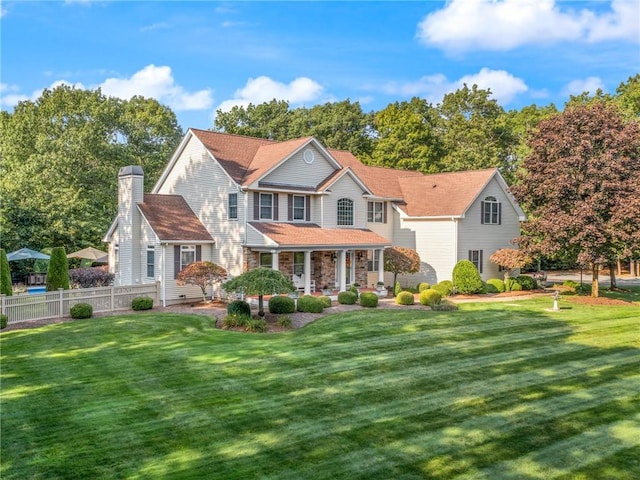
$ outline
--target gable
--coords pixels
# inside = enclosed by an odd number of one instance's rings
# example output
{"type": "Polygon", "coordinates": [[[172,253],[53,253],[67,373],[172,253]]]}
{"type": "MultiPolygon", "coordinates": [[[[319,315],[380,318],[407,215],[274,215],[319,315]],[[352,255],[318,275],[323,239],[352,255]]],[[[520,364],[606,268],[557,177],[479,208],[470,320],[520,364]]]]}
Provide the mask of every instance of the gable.
{"type": "Polygon", "coordinates": [[[314,189],[325,179],[336,170],[335,161],[330,161],[325,153],[318,148],[315,142],[311,142],[301,148],[265,176],[259,180],[259,186],[268,188],[279,187],[287,187],[292,188],[301,187],[304,189],[314,189]]]}

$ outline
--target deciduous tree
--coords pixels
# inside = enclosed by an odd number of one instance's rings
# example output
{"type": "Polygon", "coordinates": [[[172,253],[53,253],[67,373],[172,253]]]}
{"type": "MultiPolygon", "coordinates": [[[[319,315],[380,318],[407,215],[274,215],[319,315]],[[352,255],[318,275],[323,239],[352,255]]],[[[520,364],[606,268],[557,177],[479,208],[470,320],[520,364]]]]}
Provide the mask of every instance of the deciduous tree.
{"type": "Polygon", "coordinates": [[[264,307],[263,296],[278,293],[286,293],[295,291],[295,287],[292,281],[279,271],[269,268],[261,267],[246,272],[223,284],[223,289],[228,292],[234,292],[241,289],[245,295],[258,295],[259,305],[259,316],[265,316],[264,307]]]}
{"type": "Polygon", "coordinates": [[[220,282],[227,274],[226,270],[222,267],[212,262],[205,261],[194,262],[188,265],[179,272],[177,276],[177,285],[194,285],[200,287],[203,297],[203,301],[206,301],[206,291],[208,287],[220,282]]]}
{"type": "Polygon", "coordinates": [[[505,286],[508,290],[510,284],[509,279],[511,270],[518,268],[522,268],[532,263],[533,261],[532,257],[520,250],[511,248],[503,248],[493,253],[490,257],[490,261],[498,265],[504,269],[504,276],[505,286]]]}
{"type": "Polygon", "coordinates": [[[384,250],[384,270],[394,274],[393,281],[393,285],[396,285],[397,274],[409,274],[418,272],[420,268],[420,258],[418,253],[414,250],[407,247],[394,246],[384,250]]]}

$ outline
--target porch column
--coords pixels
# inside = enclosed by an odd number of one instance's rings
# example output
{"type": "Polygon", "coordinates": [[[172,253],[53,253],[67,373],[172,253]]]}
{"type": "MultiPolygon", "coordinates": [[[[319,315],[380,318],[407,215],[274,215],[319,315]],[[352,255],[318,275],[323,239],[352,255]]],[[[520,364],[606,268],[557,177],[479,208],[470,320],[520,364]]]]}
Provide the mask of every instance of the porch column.
{"type": "Polygon", "coordinates": [[[312,275],[311,268],[311,252],[307,250],[308,251],[304,251],[304,294],[308,296],[311,292],[311,273],[312,275]]]}
{"type": "Polygon", "coordinates": [[[338,250],[338,260],[339,290],[341,292],[346,290],[346,250],[338,250]]]}
{"type": "Polygon", "coordinates": [[[378,255],[378,262],[379,266],[378,271],[378,282],[384,282],[384,249],[380,249],[378,255]]]}
{"type": "Polygon", "coordinates": [[[272,255],[272,269],[275,270],[279,270],[279,252],[275,250],[273,250],[271,251],[272,255]]]}

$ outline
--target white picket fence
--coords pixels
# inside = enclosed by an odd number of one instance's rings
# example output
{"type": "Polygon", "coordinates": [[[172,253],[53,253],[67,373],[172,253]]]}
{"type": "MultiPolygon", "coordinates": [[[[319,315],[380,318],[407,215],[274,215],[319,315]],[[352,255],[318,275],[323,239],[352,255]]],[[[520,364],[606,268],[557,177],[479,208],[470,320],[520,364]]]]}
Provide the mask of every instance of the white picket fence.
{"type": "Polygon", "coordinates": [[[132,299],[141,296],[153,297],[154,305],[158,305],[159,297],[159,281],[158,283],[127,286],[116,286],[65,290],[61,289],[57,291],[31,295],[24,294],[12,296],[0,295],[0,313],[8,316],[8,324],[45,319],[66,317],[70,316],[69,311],[72,306],[79,303],[87,303],[93,306],[93,313],[130,309],[132,299]]]}

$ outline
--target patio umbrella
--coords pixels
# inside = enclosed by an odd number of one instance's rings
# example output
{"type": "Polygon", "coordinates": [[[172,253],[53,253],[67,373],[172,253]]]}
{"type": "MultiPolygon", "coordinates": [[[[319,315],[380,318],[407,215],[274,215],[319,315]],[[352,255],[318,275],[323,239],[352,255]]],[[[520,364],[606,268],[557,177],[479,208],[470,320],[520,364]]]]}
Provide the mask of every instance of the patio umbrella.
{"type": "Polygon", "coordinates": [[[108,253],[104,252],[92,247],[87,247],[87,248],[71,253],[66,256],[69,258],[78,258],[87,259],[95,261],[104,257],[108,255],[108,253]]]}
{"type": "Polygon", "coordinates": [[[43,253],[39,252],[26,248],[21,249],[7,254],[7,261],[15,261],[29,259],[36,259],[49,260],[50,256],[43,253]]]}

